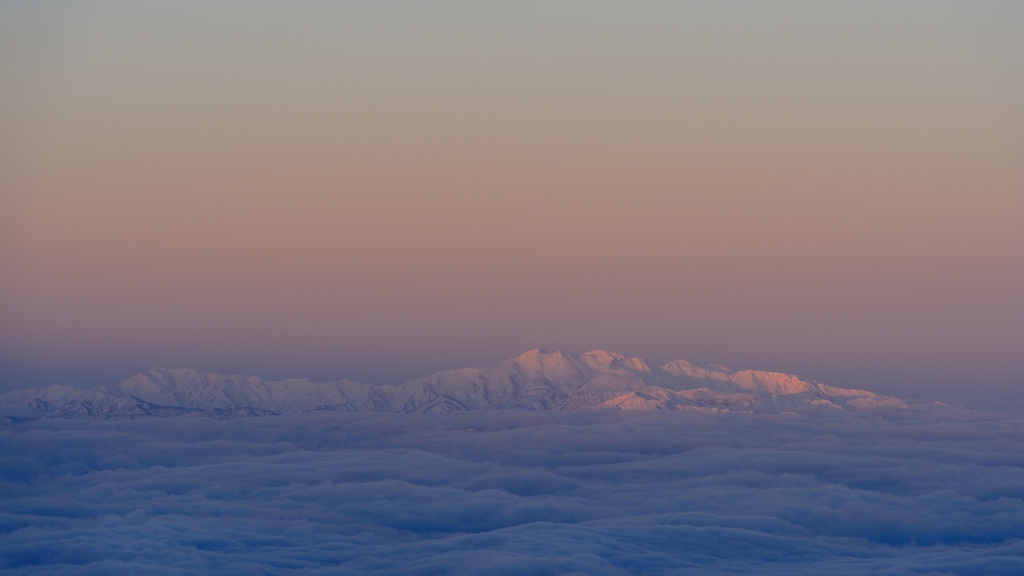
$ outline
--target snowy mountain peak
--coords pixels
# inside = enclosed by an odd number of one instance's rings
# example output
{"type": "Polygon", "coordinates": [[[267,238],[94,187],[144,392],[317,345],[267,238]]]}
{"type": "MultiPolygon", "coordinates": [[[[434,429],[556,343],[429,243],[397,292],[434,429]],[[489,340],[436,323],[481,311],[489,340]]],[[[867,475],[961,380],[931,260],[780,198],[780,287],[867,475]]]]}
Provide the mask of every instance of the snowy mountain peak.
{"type": "Polygon", "coordinates": [[[581,355],[581,358],[590,365],[607,370],[612,370],[617,369],[650,372],[651,368],[646,361],[640,358],[631,358],[612,352],[601,350],[592,350],[581,355]]]}
{"type": "Polygon", "coordinates": [[[16,391],[0,396],[0,413],[10,416],[114,419],[195,414],[224,418],[278,414],[297,414],[320,410],[359,412],[443,412],[502,409],[521,410],[575,410],[589,408],[644,410],[754,411],[758,412],[844,410],[885,407],[906,408],[904,401],[859,390],[836,388],[789,374],[748,370],[737,371],[715,365],[699,365],[679,359],[654,369],[644,360],[602,350],[574,354],[537,348],[495,365],[443,371],[396,386],[364,384],[346,380],[318,383],[303,379],[265,381],[255,377],[200,372],[195,370],[158,368],[134,376],[120,383],[88,390],[62,386],[16,391]]]}
{"type": "Polygon", "coordinates": [[[683,376],[699,378],[707,378],[713,375],[723,375],[733,373],[734,371],[721,366],[711,365],[706,367],[695,364],[685,360],[675,360],[662,366],[662,369],[671,374],[678,376],[683,376]]]}
{"type": "MultiPolygon", "coordinates": [[[[567,354],[560,350],[551,351],[538,347],[501,364],[507,365],[529,380],[543,380],[555,383],[565,383],[579,381],[589,378],[594,374],[595,366],[590,365],[579,355],[567,354]]],[[[484,371],[489,371],[485,366],[484,371]]]]}
{"type": "Polygon", "coordinates": [[[601,350],[594,350],[581,354],[570,354],[559,350],[551,351],[541,348],[536,348],[505,362],[516,365],[529,374],[560,381],[590,375],[599,372],[614,372],[631,371],[650,372],[651,368],[646,361],[640,358],[631,358],[612,352],[601,350]]]}

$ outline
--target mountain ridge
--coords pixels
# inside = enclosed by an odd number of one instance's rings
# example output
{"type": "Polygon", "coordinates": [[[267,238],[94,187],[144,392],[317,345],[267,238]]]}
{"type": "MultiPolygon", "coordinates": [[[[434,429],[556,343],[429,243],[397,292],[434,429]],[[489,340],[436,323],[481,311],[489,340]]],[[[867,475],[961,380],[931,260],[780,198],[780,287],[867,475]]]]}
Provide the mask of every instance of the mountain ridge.
{"type": "Polygon", "coordinates": [[[22,418],[57,417],[61,418],[130,419],[151,416],[198,415],[225,418],[304,413],[325,410],[352,412],[443,413],[476,410],[569,410],[594,409],[645,410],[691,410],[714,412],[842,411],[875,408],[909,408],[903,400],[862,390],[838,388],[790,374],[752,370],[734,370],[718,365],[700,365],[678,359],[660,366],[604,350],[574,354],[537,348],[496,364],[441,371],[397,385],[366,384],[345,379],[328,382],[313,382],[307,379],[262,380],[258,377],[201,372],[188,368],[155,368],[115,384],[88,389],[62,385],[14,391],[0,396],[0,414],[22,418]]]}

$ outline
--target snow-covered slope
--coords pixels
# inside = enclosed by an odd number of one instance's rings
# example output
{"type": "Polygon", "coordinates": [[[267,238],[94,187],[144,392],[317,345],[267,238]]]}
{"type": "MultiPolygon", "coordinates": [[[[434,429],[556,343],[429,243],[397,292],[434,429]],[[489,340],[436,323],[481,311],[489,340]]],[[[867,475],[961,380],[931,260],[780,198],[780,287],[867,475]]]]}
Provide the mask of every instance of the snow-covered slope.
{"type": "Polygon", "coordinates": [[[597,350],[578,355],[537,349],[491,366],[444,371],[396,386],[364,384],[346,380],[318,383],[303,379],[265,381],[258,378],[205,373],[187,369],[154,369],[114,385],[85,390],[64,385],[16,391],[0,396],[0,414],[19,417],[52,417],[118,419],[185,414],[202,414],[220,418],[301,413],[319,410],[417,413],[499,409],[532,410],[574,410],[583,409],[740,411],[843,410],[882,407],[908,407],[902,400],[859,390],[836,388],[787,374],[747,370],[736,371],[717,365],[699,366],[680,359],[655,368],[643,360],[597,350]]]}

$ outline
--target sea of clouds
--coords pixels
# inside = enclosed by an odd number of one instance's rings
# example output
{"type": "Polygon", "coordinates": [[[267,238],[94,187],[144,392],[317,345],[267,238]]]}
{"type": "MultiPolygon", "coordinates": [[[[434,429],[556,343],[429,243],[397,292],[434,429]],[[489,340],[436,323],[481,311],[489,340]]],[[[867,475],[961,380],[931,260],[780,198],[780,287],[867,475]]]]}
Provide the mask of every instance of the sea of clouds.
{"type": "Polygon", "coordinates": [[[934,412],[880,412],[804,415],[590,412],[476,412],[440,416],[326,413],[220,421],[199,417],[113,421],[31,420],[0,429],[0,570],[21,573],[118,574],[204,572],[251,574],[808,574],[1024,574],[1024,419],[1019,415],[953,410],[934,412]]]}

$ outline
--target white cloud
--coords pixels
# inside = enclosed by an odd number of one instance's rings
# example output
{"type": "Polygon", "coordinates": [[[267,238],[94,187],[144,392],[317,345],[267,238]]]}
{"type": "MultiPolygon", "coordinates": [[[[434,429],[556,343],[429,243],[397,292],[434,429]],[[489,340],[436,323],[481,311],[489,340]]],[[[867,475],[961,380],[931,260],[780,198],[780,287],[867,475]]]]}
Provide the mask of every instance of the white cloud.
{"type": "Polygon", "coordinates": [[[183,570],[222,573],[547,574],[708,573],[811,574],[890,573],[1018,574],[1024,562],[1024,428],[1015,416],[946,414],[779,416],[678,414],[482,412],[439,416],[331,413],[220,422],[204,418],[152,419],[130,422],[38,421],[0,430],[0,567],[17,572],[176,573],[183,570]]]}

